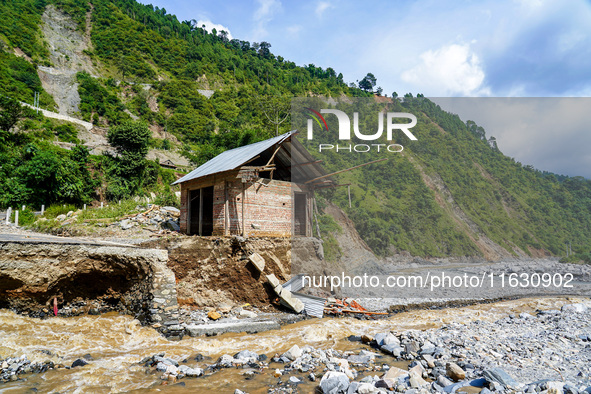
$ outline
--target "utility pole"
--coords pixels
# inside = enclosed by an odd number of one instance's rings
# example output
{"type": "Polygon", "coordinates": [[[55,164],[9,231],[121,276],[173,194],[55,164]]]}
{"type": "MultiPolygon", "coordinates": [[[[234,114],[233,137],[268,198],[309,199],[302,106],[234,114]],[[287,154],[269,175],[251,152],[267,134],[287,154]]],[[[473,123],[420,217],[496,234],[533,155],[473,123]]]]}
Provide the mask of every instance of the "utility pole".
{"type": "Polygon", "coordinates": [[[36,111],[37,114],[39,110],[39,92],[35,91],[34,94],[34,100],[33,107],[36,111]]]}

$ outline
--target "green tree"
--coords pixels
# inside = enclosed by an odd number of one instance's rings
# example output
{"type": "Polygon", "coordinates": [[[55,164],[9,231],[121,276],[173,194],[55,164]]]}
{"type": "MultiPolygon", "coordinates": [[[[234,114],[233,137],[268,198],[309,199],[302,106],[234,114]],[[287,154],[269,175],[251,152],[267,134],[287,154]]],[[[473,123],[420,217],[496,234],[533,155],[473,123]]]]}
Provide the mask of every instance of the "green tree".
{"type": "Polygon", "coordinates": [[[281,96],[262,96],[257,99],[260,108],[267,121],[275,127],[275,136],[279,135],[279,126],[289,118],[291,108],[289,98],[281,96]]]}
{"type": "Polygon", "coordinates": [[[23,111],[20,103],[16,100],[4,96],[0,96],[0,130],[8,132],[18,121],[21,116],[23,111]]]}
{"type": "Polygon", "coordinates": [[[371,92],[376,85],[377,81],[377,78],[372,73],[368,73],[360,82],[359,80],[359,88],[367,92],[371,92]]]}
{"type": "Polygon", "coordinates": [[[135,178],[141,178],[146,166],[146,156],[148,149],[151,133],[146,124],[142,122],[126,121],[121,124],[110,129],[107,136],[109,142],[116,150],[119,155],[118,160],[119,167],[117,172],[124,178],[130,179],[135,178]]]}

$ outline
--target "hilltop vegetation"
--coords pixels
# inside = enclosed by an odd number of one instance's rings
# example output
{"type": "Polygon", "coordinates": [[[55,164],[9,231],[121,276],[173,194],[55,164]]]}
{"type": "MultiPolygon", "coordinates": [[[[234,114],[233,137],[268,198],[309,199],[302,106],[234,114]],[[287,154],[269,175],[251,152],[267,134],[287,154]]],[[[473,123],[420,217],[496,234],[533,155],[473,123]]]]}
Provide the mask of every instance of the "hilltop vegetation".
{"type": "MultiPolygon", "coordinates": [[[[40,106],[54,111],[57,102],[44,90],[36,67],[53,67],[40,27],[45,6],[51,4],[71,17],[80,31],[90,35],[92,47],[85,52],[101,75],[79,72],[76,77],[80,99],[79,117],[105,130],[111,141],[120,140],[116,131],[127,130],[142,141],[133,158],[124,153],[93,156],[81,144],[76,126],[48,119],[27,109],[15,129],[0,131],[0,207],[60,203],[82,204],[97,199],[121,199],[151,191],[170,197],[175,173],[143,158],[148,147],[180,150],[196,166],[227,149],[255,142],[289,130],[291,125],[286,118],[292,96],[372,97],[377,78],[370,73],[360,81],[360,88],[347,84],[336,70],[308,65],[300,66],[273,53],[269,42],[252,43],[228,38],[227,32],[206,31],[194,21],[180,21],[164,9],[140,4],[133,0],[47,0],[0,1],[0,95],[31,103],[35,92],[40,92],[40,106]],[[56,146],[56,142],[73,144],[69,150],[56,146]],[[159,138],[148,138],[148,128],[159,138]]],[[[591,249],[591,182],[579,177],[566,177],[540,172],[503,155],[480,126],[443,111],[429,100],[407,94],[402,102],[397,99],[383,105],[390,111],[417,113],[419,124],[413,129],[420,141],[410,141],[398,135],[406,150],[401,154],[390,154],[391,160],[337,176],[339,183],[351,183],[352,205],[350,209],[345,187],[322,192],[320,208],[330,201],[344,209],[367,244],[382,257],[404,250],[418,256],[486,255],[485,239],[514,254],[563,254],[566,242],[571,244],[575,256],[588,256],[591,249]]],[[[321,155],[327,170],[335,171],[368,161],[366,156],[331,153],[321,155]]],[[[325,215],[320,220],[329,258],[338,258],[338,247],[332,235],[340,232],[337,224],[325,215]]],[[[359,108],[363,126],[373,128],[376,105],[359,108]]]]}

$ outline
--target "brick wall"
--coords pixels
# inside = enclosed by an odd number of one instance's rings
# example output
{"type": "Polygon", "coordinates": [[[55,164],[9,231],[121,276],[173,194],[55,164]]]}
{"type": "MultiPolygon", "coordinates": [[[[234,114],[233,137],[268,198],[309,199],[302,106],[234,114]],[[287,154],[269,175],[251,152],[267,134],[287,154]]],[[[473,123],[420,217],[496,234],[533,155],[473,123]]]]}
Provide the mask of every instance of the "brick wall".
{"type": "Polygon", "coordinates": [[[286,237],[291,236],[293,207],[292,195],[294,188],[301,191],[301,188],[289,182],[259,178],[244,183],[237,177],[235,172],[202,178],[196,181],[189,181],[181,185],[181,213],[180,222],[181,232],[187,232],[188,218],[188,202],[189,190],[197,189],[210,186],[214,186],[213,210],[214,236],[242,234],[243,228],[242,219],[244,206],[244,230],[245,236],[273,236],[286,237]]]}

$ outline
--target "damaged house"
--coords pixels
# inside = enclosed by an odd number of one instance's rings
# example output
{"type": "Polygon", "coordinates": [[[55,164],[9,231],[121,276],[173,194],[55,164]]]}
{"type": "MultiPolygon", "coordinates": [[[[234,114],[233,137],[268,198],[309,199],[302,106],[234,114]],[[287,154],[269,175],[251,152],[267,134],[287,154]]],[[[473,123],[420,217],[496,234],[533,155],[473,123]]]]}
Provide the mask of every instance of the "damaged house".
{"type": "Polygon", "coordinates": [[[181,204],[180,227],[182,233],[206,236],[275,236],[279,237],[300,236],[311,236],[314,210],[314,188],[329,186],[333,184],[326,172],[295,137],[296,131],[291,132],[260,142],[226,151],[215,157],[175,182],[181,186],[181,204]]]}

